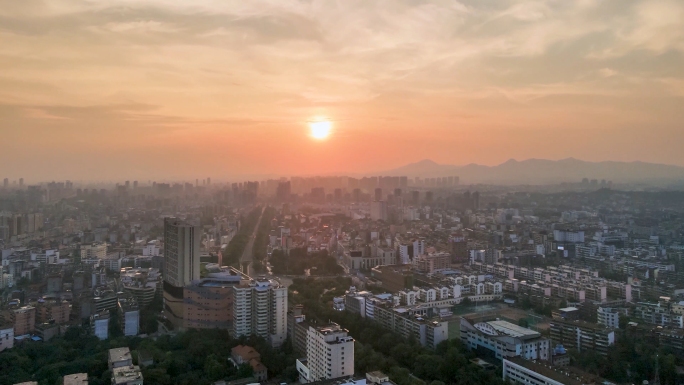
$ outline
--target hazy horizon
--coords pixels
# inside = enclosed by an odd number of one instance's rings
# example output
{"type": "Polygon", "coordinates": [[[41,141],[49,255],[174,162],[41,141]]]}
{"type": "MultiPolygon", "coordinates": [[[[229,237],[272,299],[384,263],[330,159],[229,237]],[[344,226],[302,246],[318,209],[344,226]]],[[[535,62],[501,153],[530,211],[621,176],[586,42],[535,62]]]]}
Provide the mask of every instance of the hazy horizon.
{"type": "Polygon", "coordinates": [[[0,11],[0,112],[2,178],[33,180],[177,180],[208,176],[217,180],[239,175],[317,175],[374,173],[427,159],[443,164],[497,165],[511,159],[561,159],[572,157],[588,161],[639,161],[684,166],[684,129],[684,3],[675,1],[568,2],[504,1],[343,1],[217,1],[115,0],[104,2],[65,0],[43,1],[31,0],[5,3],[0,11]],[[310,132],[311,121],[324,121],[332,128],[317,140],[310,132]]]}

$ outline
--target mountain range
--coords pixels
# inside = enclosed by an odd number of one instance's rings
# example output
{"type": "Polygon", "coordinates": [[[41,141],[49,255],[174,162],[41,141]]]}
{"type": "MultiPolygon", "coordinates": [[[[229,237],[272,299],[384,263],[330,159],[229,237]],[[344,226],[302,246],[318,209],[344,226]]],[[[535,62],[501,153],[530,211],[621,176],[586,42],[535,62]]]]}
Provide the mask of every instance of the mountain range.
{"type": "Polygon", "coordinates": [[[615,183],[668,183],[684,181],[684,167],[636,161],[632,162],[618,162],[614,161],[594,162],[584,161],[572,158],[558,160],[531,159],[520,161],[512,159],[495,166],[487,166],[475,164],[470,164],[461,166],[440,164],[428,159],[379,173],[384,176],[432,177],[459,176],[461,184],[543,184],[567,182],[579,183],[585,178],[611,181],[615,183]]]}

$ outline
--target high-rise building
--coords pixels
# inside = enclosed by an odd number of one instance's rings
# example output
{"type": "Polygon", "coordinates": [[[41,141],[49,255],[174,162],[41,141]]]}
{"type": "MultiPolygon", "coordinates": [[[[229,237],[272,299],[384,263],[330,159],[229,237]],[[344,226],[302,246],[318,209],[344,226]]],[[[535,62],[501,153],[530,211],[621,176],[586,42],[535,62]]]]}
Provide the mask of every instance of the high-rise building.
{"type": "Polygon", "coordinates": [[[288,298],[287,287],[280,285],[276,280],[255,279],[247,283],[233,286],[233,336],[248,336],[253,334],[268,339],[274,347],[281,346],[287,336],[287,302],[288,298]]]}
{"type": "Polygon", "coordinates": [[[374,191],[374,200],[377,201],[381,201],[382,199],[382,188],[376,188],[374,191]]]}
{"type": "Polygon", "coordinates": [[[4,178],[3,185],[4,188],[8,188],[9,184],[9,180],[8,178],[4,178]]]}
{"type": "Polygon", "coordinates": [[[199,265],[200,228],[173,218],[164,218],[164,264],[163,285],[164,311],[168,319],[175,325],[182,328],[185,316],[184,287],[188,285],[194,280],[200,280],[199,265]]]}
{"type": "Polygon", "coordinates": [[[420,192],[418,191],[412,191],[412,202],[414,205],[418,205],[419,204],[419,200],[420,192]]]}
{"type": "Polygon", "coordinates": [[[20,178],[19,181],[19,186],[20,188],[23,187],[24,183],[24,179],[22,178],[20,178]]]}
{"type": "Polygon", "coordinates": [[[359,188],[355,188],[352,193],[353,201],[357,203],[360,202],[361,198],[361,191],[359,188]]]}
{"type": "Polygon", "coordinates": [[[164,250],[165,270],[163,275],[165,283],[169,284],[176,287],[182,287],[200,278],[200,239],[201,235],[199,227],[183,222],[176,218],[165,218],[164,223],[164,250]]]}
{"type": "Polygon", "coordinates": [[[307,349],[306,360],[297,360],[296,366],[301,378],[305,382],[312,382],[343,377],[350,377],[354,375],[354,339],[348,335],[348,330],[341,328],[338,324],[332,323],[329,325],[318,327],[310,326],[307,333],[307,349]]]}
{"type": "Polygon", "coordinates": [[[388,221],[388,215],[387,202],[381,200],[379,201],[375,201],[371,202],[370,212],[372,220],[379,220],[388,221]]]}
{"type": "Polygon", "coordinates": [[[292,192],[291,186],[291,182],[289,181],[285,181],[283,182],[279,182],[276,191],[276,198],[281,202],[288,202],[290,199],[292,192]]]}

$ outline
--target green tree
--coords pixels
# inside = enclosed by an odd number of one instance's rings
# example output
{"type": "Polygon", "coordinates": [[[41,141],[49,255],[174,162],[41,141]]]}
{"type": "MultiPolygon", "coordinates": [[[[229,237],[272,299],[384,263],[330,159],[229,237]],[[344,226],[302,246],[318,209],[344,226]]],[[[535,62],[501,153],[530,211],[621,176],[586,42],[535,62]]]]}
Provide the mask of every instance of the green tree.
{"type": "Polygon", "coordinates": [[[618,323],[618,327],[623,330],[627,328],[629,322],[629,318],[625,315],[620,313],[618,323]]]}

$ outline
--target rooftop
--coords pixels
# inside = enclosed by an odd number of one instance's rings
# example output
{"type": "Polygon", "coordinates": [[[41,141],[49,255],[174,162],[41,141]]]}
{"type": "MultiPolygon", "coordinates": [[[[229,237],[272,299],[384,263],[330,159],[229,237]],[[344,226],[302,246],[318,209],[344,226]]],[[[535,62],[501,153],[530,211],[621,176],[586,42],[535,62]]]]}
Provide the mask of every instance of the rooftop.
{"type": "Polygon", "coordinates": [[[570,367],[555,368],[535,361],[518,358],[513,358],[506,360],[542,375],[553,380],[566,385],[602,384],[609,385],[614,383],[603,380],[599,377],[582,371],[578,369],[570,367]]]}
{"type": "Polygon", "coordinates": [[[539,337],[540,333],[527,328],[522,327],[506,321],[496,320],[498,321],[494,321],[486,322],[497,331],[504,334],[514,337],[523,338],[530,338],[539,337]]]}
{"type": "Polygon", "coordinates": [[[121,347],[123,348],[118,348],[110,349],[109,352],[109,361],[112,362],[118,362],[127,360],[131,360],[132,358],[129,347],[121,347]]]}
{"type": "Polygon", "coordinates": [[[120,367],[112,369],[112,381],[113,385],[125,384],[132,381],[137,380],[142,380],[143,378],[142,374],[138,366],[131,365],[129,366],[120,367]]]}
{"type": "Polygon", "coordinates": [[[63,384],[66,385],[88,385],[88,374],[86,373],[75,373],[77,374],[65,375],[63,379],[63,384]]]}

